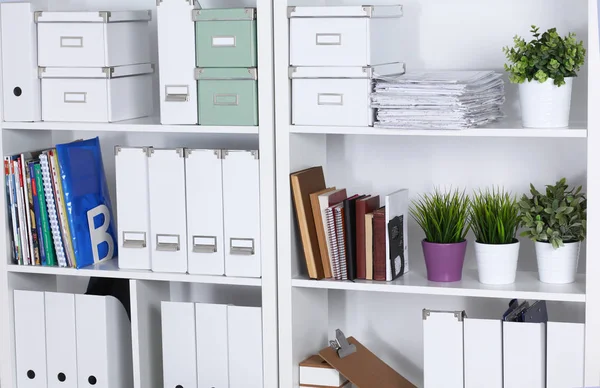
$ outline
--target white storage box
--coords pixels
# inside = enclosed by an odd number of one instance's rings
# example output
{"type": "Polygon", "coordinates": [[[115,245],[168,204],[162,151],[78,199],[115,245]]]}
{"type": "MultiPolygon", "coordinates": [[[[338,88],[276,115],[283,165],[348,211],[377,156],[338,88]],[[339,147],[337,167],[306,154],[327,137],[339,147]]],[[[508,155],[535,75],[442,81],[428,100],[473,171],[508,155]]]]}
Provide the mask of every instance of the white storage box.
{"type": "Polygon", "coordinates": [[[313,355],[301,362],[300,367],[299,378],[301,387],[312,387],[335,388],[343,387],[348,385],[348,380],[318,355],[313,355]]]}
{"type": "Polygon", "coordinates": [[[151,18],[150,11],[90,12],[44,12],[35,12],[35,20],[38,25],[38,65],[46,67],[107,67],[146,63],[150,63],[149,31],[148,22],[151,18]]]}
{"type": "Polygon", "coordinates": [[[397,39],[401,38],[399,19],[403,13],[403,9],[401,5],[389,6],[328,6],[288,7],[288,13],[290,20],[290,64],[294,66],[362,66],[377,65],[400,61],[399,54],[389,44],[390,38],[397,39]]]}
{"type": "Polygon", "coordinates": [[[152,79],[153,67],[149,64],[102,68],[40,68],[39,73],[42,80],[42,121],[107,122],[126,120],[147,116],[152,113],[152,79]]]}
{"type": "Polygon", "coordinates": [[[290,76],[292,83],[292,125],[303,125],[369,126],[373,125],[374,116],[373,111],[370,107],[370,94],[372,90],[372,80],[375,75],[404,74],[404,63],[395,63],[393,64],[371,67],[290,67],[290,76]]]}

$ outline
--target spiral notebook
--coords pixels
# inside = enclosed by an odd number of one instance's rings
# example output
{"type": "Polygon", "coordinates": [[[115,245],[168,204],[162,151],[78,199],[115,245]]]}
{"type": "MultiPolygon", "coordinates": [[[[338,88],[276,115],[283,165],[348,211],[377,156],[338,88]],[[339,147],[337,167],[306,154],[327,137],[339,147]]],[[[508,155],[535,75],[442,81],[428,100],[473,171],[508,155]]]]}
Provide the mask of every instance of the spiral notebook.
{"type": "Polygon", "coordinates": [[[336,232],[337,238],[337,242],[339,254],[339,264],[341,280],[348,280],[346,249],[345,247],[346,243],[345,229],[344,224],[344,209],[342,204],[339,204],[334,207],[336,232]]]}
{"type": "Polygon", "coordinates": [[[333,206],[326,209],[325,212],[327,223],[327,232],[330,243],[331,251],[331,258],[333,277],[337,280],[341,280],[341,274],[339,260],[339,253],[337,241],[337,236],[335,224],[334,206],[333,206]]]}
{"type": "Polygon", "coordinates": [[[50,175],[50,171],[48,159],[48,155],[44,153],[45,154],[40,155],[40,165],[42,173],[42,179],[49,221],[56,255],[59,267],[67,267],[67,263],[64,248],[63,246],[61,232],[54,199],[54,192],[50,175]]]}

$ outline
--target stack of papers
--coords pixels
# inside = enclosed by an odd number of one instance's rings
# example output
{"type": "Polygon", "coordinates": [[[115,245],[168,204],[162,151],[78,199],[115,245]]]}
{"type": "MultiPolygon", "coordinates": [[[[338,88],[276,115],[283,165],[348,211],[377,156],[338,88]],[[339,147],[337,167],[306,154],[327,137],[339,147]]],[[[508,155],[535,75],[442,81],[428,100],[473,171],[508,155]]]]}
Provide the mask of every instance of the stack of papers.
{"type": "Polygon", "coordinates": [[[504,84],[500,74],[493,71],[424,71],[422,72],[411,72],[398,76],[381,76],[376,78],[374,91],[371,96],[372,107],[376,109],[376,127],[382,127],[408,129],[465,129],[484,125],[503,117],[501,107],[505,100],[504,93],[504,84]]]}

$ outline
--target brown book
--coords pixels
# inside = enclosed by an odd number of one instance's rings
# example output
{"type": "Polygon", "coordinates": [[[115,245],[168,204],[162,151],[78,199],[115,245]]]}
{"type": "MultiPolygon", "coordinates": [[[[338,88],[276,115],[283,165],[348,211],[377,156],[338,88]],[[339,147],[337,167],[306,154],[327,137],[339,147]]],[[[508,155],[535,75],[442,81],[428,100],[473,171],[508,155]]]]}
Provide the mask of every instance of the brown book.
{"type": "Polygon", "coordinates": [[[386,281],[386,236],[385,213],[385,207],[382,207],[373,212],[373,280],[379,280],[386,281]]]}
{"type": "Polygon", "coordinates": [[[298,223],[309,276],[312,279],[320,279],[324,278],[324,274],[313,215],[310,202],[310,194],[325,189],[325,182],[322,167],[318,166],[290,174],[291,184],[298,223]]]}
{"type": "Polygon", "coordinates": [[[356,347],[356,352],[341,359],[337,352],[330,346],[323,349],[318,354],[353,384],[356,388],[415,388],[417,387],[401,375],[361,344],[353,337],[349,337],[348,342],[356,347]]]}
{"type": "Polygon", "coordinates": [[[320,195],[336,191],[335,187],[329,188],[310,194],[310,200],[317,237],[320,252],[321,262],[323,269],[325,278],[331,278],[332,274],[326,236],[326,232],[323,221],[322,211],[319,199],[320,195]]]}
{"type": "Polygon", "coordinates": [[[365,280],[373,280],[373,213],[369,213],[365,215],[365,255],[366,269],[366,273],[365,280]]]}
{"type": "Polygon", "coordinates": [[[368,196],[370,197],[360,199],[356,201],[356,253],[357,275],[357,279],[366,279],[366,251],[365,246],[366,242],[365,237],[365,215],[372,212],[380,206],[380,200],[379,196],[368,196]]]}

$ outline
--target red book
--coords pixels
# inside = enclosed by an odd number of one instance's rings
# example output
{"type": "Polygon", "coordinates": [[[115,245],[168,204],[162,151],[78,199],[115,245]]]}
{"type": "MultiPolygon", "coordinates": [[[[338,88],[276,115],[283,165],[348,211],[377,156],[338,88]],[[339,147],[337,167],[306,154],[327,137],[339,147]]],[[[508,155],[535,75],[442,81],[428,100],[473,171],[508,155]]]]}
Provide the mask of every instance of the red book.
{"type": "Polygon", "coordinates": [[[379,196],[370,196],[356,201],[356,252],[357,274],[357,279],[366,279],[366,258],[365,235],[365,215],[374,211],[380,206],[380,200],[379,196]]]}
{"type": "Polygon", "coordinates": [[[385,213],[385,207],[381,207],[373,212],[373,266],[374,267],[373,274],[373,279],[376,280],[386,281],[386,236],[385,213]]]}

